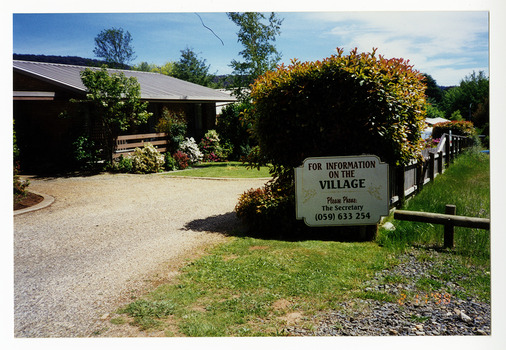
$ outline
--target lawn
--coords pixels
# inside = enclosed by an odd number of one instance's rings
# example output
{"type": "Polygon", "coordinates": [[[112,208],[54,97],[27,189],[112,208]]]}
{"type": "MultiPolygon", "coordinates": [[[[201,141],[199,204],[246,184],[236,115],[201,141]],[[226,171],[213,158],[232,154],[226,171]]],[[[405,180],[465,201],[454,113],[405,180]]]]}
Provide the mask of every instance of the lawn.
{"type": "MultiPolygon", "coordinates": [[[[247,237],[236,231],[232,231],[228,242],[212,249],[201,258],[187,264],[172,282],[160,286],[148,294],[118,310],[111,322],[117,324],[129,323],[142,330],[162,332],[166,336],[273,336],[282,335],[287,322],[296,322],[299,326],[311,329],[314,316],[326,311],[342,308],[342,303],[362,299],[371,299],[386,302],[397,302],[422,295],[444,295],[450,298],[473,298],[486,302],[490,302],[490,240],[488,231],[469,230],[456,232],[456,246],[455,250],[441,249],[442,226],[421,227],[414,223],[395,221],[389,217],[396,227],[395,231],[380,231],[376,242],[349,242],[310,240],[294,242],[247,237]],[[402,261],[406,252],[413,253],[420,262],[431,262],[433,269],[427,276],[414,276],[412,281],[419,290],[390,292],[366,289],[379,271],[390,270],[402,261]],[[449,281],[459,281],[457,290],[449,281]]],[[[405,209],[441,212],[447,203],[456,204],[459,215],[489,217],[489,157],[478,153],[468,153],[459,157],[451,167],[431,185],[424,188],[422,192],[408,202],[405,209]]],[[[397,286],[408,277],[401,275],[389,275],[382,283],[397,286]]]]}
{"type": "Polygon", "coordinates": [[[202,163],[194,165],[190,168],[180,171],[171,172],[164,175],[171,176],[200,177],[231,178],[270,178],[268,167],[261,167],[260,170],[256,169],[248,169],[246,165],[241,162],[211,162],[207,163],[202,163]]]}

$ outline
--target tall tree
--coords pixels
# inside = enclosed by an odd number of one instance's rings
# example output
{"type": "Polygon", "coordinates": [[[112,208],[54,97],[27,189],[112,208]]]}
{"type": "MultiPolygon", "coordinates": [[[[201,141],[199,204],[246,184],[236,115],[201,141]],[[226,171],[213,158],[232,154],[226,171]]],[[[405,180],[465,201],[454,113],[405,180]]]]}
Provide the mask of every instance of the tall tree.
{"type": "Polygon", "coordinates": [[[187,81],[204,86],[211,86],[212,84],[213,75],[208,74],[209,69],[211,65],[206,65],[206,59],[200,59],[196,53],[190,48],[185,49],[180,51],[181,53],[181,57],[179,61],[174,63],[174,66],[171,75],[176,78],[187,81]]]}
{"type": "Polygon", "coordinates": [[[431,75],[424,73],[423,75],[425,78],[425,83],[427,87],[425,91],[425,95],[429,98],[431,103],[435,103],[437,105],[441,100],[443,96],[444,91],[438,86],[436,82],[431,75]]]}
{"type": "Polygon", "coordinates": [[[136,59],[132,45],[132,39],[131,35],[128,31],[124,32],[123,28],[110,28],[112,29],[107,29],[100,32],[95,39],[95,48],[93,52],[96,56],[104,59],[110,67],[119,68],[126,68],[130,62],[136,59]]]}
{"type": "Polygon", "coordinates": [[[269,15],[267,25],[261,22],[267,19],[264,14],[256,12],[248,12],[242,13],[230,12],[226,14],[239,27],[238,36],[238,41],[242,44],[244,48],[239,54],[243,57],[244,61],[232,60],[230,66],[234,69],[233,73],[235,77],[233,85],[235,95],[241,98],[245,97],[244,88],[248,88],[253,83],[255,79],[266,71],[274,69],[279,61],[281,56],[274,45],[275,38],[282,32],[280,30],[283,19],[278,19],[273,12],[269,15]]]}

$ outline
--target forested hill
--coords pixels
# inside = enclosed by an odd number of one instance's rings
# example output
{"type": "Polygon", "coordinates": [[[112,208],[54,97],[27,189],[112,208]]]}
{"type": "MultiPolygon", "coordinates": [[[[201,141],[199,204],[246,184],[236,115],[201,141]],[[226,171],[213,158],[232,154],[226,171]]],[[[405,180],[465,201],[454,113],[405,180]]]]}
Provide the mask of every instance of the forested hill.
{"type": "Polygon", "coordinates": [[[105,62],[100,60],[85,58],[74,56],[66,56],[46,55],[24,54],[13,54],[13,59],[16,60],[30,61],[39,62],[53,63],[73,65],[84,66],[90,66],[99,67],[105,64],[105,62]]]}

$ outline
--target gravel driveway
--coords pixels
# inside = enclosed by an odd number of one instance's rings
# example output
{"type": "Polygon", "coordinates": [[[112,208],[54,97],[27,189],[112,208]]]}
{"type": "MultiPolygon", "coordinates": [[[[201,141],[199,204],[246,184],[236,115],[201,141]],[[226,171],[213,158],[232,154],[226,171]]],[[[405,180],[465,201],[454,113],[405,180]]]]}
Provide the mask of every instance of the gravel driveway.
{"type": "Polygon", "coordinates": [[[14,324],[16,337],[88,337],[98,330],[107,314],[157,282],[169,279],[186,260],[195,256],[202,248],[226,240],[222,232],[236,223],[233,211],[239,195],[249,188],[262,186],[266,179],[218,180],[175,178],[159,175],[114,175],[107,174],[88,177],[45,179],[31,179],[30,189],[53,196],[56,200],[50,207],[14,217],[14,324]]]}

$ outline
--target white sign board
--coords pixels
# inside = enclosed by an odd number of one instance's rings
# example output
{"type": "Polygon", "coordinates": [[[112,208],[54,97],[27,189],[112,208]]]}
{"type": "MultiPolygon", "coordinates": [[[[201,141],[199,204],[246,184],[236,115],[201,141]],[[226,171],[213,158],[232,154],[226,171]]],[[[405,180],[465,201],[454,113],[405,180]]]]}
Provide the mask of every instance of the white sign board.
{"type": "Polygon", "coordinates": [[[379,157],[372,155],[362,156],[326,157],[306,158],[301,167],[295,168],[296,204],[296,219],[303,219],[308,226],[344,226],[369,225],[378,223],[382,216],[387,216],[389,212],[388,164],[380,162],[379,157]]]}

